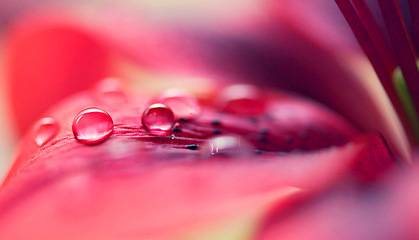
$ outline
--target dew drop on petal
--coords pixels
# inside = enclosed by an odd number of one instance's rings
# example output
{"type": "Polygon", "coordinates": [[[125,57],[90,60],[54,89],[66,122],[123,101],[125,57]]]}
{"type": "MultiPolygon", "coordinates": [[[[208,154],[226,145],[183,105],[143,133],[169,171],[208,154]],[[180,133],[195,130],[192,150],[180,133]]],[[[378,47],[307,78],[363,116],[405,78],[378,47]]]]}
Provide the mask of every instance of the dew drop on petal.
{"type": "Polygon", "coordinates": [[[53,118],[49,117],[47,117],[40,119],[34,126],[34,139],[35,143],[39,146],[42,146],[48,142],[56,136],[59,130],[59,125],[57,121],[53,118]]]}
{"type": "Polygon", "coordinates": [[[113,121],[111,117],[106,111],[96,108],[87,108],[76,115],[76,116],[73,122],[72,128],[75,138],[81,142],[88,144],[93,144],[98,143],[108,138],[113,131],[114,125],[113,121]]]}
{"type": "Polygon", "coordinates": [[[158,136],[170,136],[172,128],[174,125],[175,121],[173,112],[170,108],[165,105],[160,103],[156,103],[149,106],[144,112],[142,118],[142,123],[145,128],[150,134],[158,136]]]}
{"type": "Polygon", "coordinates": [[[105,78],[96,85],[95,89],[99,98],[104,101],[114,101],[112,102],[118,101],[123,102],[121,101],[126,101],[126,97],[127,97],[123,88],[123,85],[120,79],[114,78],[105,78]]]}
{"type": "Polygon", "coordinates": [[[234,85],[226,88],[219,94],[217,98],[216,105],[222,110],[226,112],[245,115],[260,115],[264,113],[266,109],[266,101],[261,93],[259,89],[251,85],[243,84],[238,85],[234,85]]]}
{"type": "Polygon", "coordinates": [[[164,91],[154,98],[154,102],[161,103],[171,108],[176,118],[192,119],[199,115],[201,111],[201,109],[197,99],[192,95],[186,91],[182,89],[172,88],[173,89],[168,89],[164,91]]]}
{"type": "Polygon", "coordinates": [[[224,135],[215,137],[209,139],[206,144],[202,147],[202,153],[204,157],[214,156],[221,155],[225,156],[244,157],[254,156],[254,148],[250,142],[244,138],[239,136],[229,135],[224,135]]]}

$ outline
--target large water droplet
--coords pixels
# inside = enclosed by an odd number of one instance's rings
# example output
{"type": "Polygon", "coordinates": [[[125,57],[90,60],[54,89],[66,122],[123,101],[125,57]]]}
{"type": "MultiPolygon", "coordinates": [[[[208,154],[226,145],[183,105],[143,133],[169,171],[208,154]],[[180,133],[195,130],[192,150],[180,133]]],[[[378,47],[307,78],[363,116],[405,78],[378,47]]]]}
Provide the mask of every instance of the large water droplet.
{"type": "Polygon", "coordinates": [[[201,111],[200,105],[195,97],[186,91],[182,89],[172,88],[173,89],[168,89],[164,91],[154,98],[154,102],[163,104],[171,108],[174,114],[178,118],[184,118],[191,119],[196,117],[201,111]]]}
{"type": "Polygon", "coordinates": [[[87,108],[75,116],[72,127],[73,133],[77,140],[84,143],[89,144],[93,144],[98,143],[106,139],[112,133],[114,126],[113,121],[111,117],[106,111],[96,108],[87,108]]]}
{"type": "Polygon", "coordinates": [[[244,138],[239,136],[229,135],[225,135],[221,136],[214,137],[209,139],[206,144],[202,148],[202,153],[205,157],[221,155],[225,156],[244,157],[248,157],[254,155],[254,148],[251,143],[244,138]]]}
{"type": "Polygon", "coordinates": [[[156,103],[149,106],[144,112],[142,118],[142,123],[145,128],[150,134],[158,136],[167,136],[171,135],[171,130],[175,122],[173,111],[165,105],[160,103],[156,103]]]}
{"type": "Polygon", "coordinates": [[[242,84],[240,85],[235,85],[225,88],[219,95],[216,103],[218,107],[224,111],[237,114],[250,115],[259,115],[264,113],[266,109],[266,102],[265,98],[261,93],[259,89],[250,85],[242,84]]]}
{"type": "Polygon", "coordinates": [[[53,118],[49,117],[47,117],[40,119],[34,126],[34,139],[35,143],[39,146],[42,146],[52,139],[56,136],[59,130],[59,125],[57,121],[53,118]]]}
{"type": "Polygon", "coordinates": [[[121,80],[117,78],[105,78],[96,85],[95,89],[98,96],[102,101],[110,101],[114,102],[116,101],[121,102],[126,101],[127,97],[123,88],[123,85],[121,80]]]}

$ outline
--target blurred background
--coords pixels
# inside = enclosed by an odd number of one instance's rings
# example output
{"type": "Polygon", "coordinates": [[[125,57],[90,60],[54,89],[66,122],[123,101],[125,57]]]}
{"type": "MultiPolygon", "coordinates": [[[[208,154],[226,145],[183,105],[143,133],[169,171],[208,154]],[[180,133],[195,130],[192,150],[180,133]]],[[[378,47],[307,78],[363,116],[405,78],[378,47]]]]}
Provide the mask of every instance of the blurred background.
{"type": "MultiPolygon", "coordinates": [[[[11,121],[10,114],[11,116],[10,109],[8,109],[8,101],[6,97],[7,93],[5,86],[4,73],[4,67],[3,60],[4,59],[0,58],[0,117],[0,130],[1,134],[0,135],[0,173],[2,176],[6,168],[11,160],[13,152],[16,146],[17,139],[13,125],[11,121]]],[[[0,49],[2,49],[2,41],[0,40],[0,49]]],[[[0,33],[0,39],[3,36],[0,33]]]]}

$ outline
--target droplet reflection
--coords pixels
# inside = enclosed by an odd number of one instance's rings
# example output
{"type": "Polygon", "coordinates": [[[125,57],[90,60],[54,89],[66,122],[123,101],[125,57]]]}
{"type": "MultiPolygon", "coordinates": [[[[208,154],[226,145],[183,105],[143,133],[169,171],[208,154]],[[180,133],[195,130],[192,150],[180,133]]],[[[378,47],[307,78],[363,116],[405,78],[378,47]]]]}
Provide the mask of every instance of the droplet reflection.
{"type": "Polygon", "coordinates": [[[228,135],[219,136],[215,137],[209,139],[202,149],[202,152],[205,157],[221,155],[231,157],[248,157],[254,155],[254,148],[251,143],[244,138],[239,136],[228,135]]]}

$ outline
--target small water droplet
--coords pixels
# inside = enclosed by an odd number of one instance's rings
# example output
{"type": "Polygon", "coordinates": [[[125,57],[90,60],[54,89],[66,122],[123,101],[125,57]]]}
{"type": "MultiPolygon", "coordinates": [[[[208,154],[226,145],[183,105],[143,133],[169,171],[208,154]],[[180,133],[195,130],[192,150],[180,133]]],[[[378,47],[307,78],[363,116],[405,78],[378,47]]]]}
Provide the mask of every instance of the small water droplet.
{"type": "Polygon", "coordinates": [[[34,139],[35,143],[39,146],[42,146],[52,139],[56,136],[59,130],[59,125],[57,121],[53,118],[49,117],[47,117],[40,119],[34,126],[34,139]]]}
{"type": "Polygon", "coordinates": [[[235,85],[228,87],[221,92],[216,103],[218,107],[226,112],[245,115],[260,115],[264,113],[266,109],[266,101],[264,97],[260,92],[259,89],[251,85],[242,84],[238,85],[235,85]]]}
{"type": "Polygon", "coordinates": [[[154,98],[154,102],[163,104],[171,108],[176,118],[188,119],[192,119],[199,115],[201,111],[200,105],[195,97],[186,91],[182,89],[172,88],[173,89],[168,89],[164,91],[154,98]]]}
{"type": "Polygon", "coordinates": [[[150,134],[158,136],[169,136],[173,127],[175,122],[174,115],[171,109],[165,105],[160,103],[156,103],[149,106],[144,112],[142,118],[142,123],[145,128],[150,134]]]}
{"type": "Polygon", "coordinates": [[[123,88],[123,85],[120,79],[114,78],[105,78],[100,82],[96,85],[95,89],[101,101],[109,101],[116,102],[114,101],[122,102],[127,100],[126,97],[127,97],[123,88]]]}
{"type": "Polygon", "coordinates": [[[203,146],[202,151],[203,155],[207,157],[212,155],[213,156],[222,155],[226,156],[243,157],[248,157],[254,155],[254,148],[251,143],[250,143],[245,139],[243,137],[230,135],[220,136],[214,137],[209,139],[205,145],[203,146]]]}
{"type": "Polygon", "coordinates": [[[98,143],[108,138],[108,136],[112,133],[114,126],[113,121],[111,117],[106,111],[96,108],[87,108],[75,116],[72,127],[73,133],[77,140],[84,143],[89,144],[93,144],[98,143]]]}

